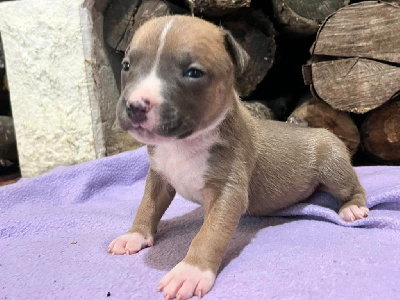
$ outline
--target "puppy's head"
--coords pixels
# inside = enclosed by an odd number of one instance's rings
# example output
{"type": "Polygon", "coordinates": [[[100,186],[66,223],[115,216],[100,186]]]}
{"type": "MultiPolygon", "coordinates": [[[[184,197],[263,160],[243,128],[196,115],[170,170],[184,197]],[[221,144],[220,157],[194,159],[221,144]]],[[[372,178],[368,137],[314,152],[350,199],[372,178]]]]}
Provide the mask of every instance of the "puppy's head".
{"type": "Polygon", "coordinates": [[[242,71],[247,65],[248,56],[228,32],[208,22],[194,17],[184,16],[172,16],[153,19],[142,26],[135,34],[122,63],[121,95],[117,107],[117,115],[121,128],[130,132],[132,136],[142,143],[151,144],[157,144],[187,138],[196,132],[206,128],[217,122],[233,102],[235,98],[234,81],[234,73],[242,71]]]}

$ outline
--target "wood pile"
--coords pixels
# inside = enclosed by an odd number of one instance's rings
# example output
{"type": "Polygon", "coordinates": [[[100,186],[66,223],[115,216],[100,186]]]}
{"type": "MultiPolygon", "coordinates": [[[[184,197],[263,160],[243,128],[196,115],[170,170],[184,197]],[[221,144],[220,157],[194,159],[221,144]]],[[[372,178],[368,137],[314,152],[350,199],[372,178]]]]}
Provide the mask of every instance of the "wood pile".
{"type": "Polygon", "coordinates": [[[305,83],[310,85],[314,97],[322,100],[335,110],[339,111],[365,115],[364,120],[359,124],[362,150],[379,163],[400,164],[400,116],[399,111],[400,99],[399,95],[400,89],[400,6],[391,3],[368,1],[344,7],[327,18],[321,26],[310,52],[312,56],[309,63],[303,67],[303,72],[305,83]]]}
{"type": "Polygon", "coordinates": [[[295,123],[300,126],[323,127],[332,131],[346,144],[356,164],[400,164],[400,0],[385,1],[317,0],[110,0],[108,8],[104,12],[104,32],[105,40],[115,53],[121,57],[134,33],[144,22],[154,17],[175,14],[192,14],[220,25],[229,30],[250,55],[251,63],[245,73],[237,75],[237,87],[248,108],[257,116],[295,123]],[[263,111],[263,105],[269,107],[263,111]]]}
{"type": "Polygon", "coordinates": [[[365,113],[379,106],[387,101],[400,90],[400,11],[399,7],[386,3],[367,2],[347,7],[330,16],[321,27],[311,51],[313,63],[304,68],[305,72],[312,71],[304,77],[308,84],[312,83],[312,88],[315,94],[336,109],[358,113],[365,113]]]}

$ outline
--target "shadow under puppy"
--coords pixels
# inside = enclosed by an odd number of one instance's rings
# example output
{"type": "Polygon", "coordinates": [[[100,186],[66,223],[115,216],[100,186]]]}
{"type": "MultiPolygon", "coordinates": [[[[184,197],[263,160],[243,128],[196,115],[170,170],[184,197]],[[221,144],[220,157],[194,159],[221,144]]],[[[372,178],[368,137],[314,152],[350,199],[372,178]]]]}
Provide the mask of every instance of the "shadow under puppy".
{"type": "Polygon", "coordinates": [[[307,128],[276,121],[262,121],[253,117],[241,103],[234,86],[235,73],[245,69],[249,57],[228,32],[212,24],[198,18],[186,16],[169,16],[154,19],[146,23],[136,32],[123,60],[122,81],[122,92],[117,107],[117,115],[120,125],[139,141],[148,145],[150,168],[146,183],[144,196],[131,229],[125,234],[116,238],[110,245],[108,251],[114,254],[133,254],[148,246],[152,246],[158,223],[177,192],[187,199],[203,205],[204,211],[204,223],[192,242],[185,258],[162,279],[158,288],[162,290],[166,299],[186,299],[195,295],[201,297],[212,288],[226,248],[243,214],[266,215],[305,199],[318,188],[333,194],[341,202],[340,217],[349,222],[368,216],[364,191],[351,164],[349,155],[345,146],[335,135],[324,129],[307,128]]]}

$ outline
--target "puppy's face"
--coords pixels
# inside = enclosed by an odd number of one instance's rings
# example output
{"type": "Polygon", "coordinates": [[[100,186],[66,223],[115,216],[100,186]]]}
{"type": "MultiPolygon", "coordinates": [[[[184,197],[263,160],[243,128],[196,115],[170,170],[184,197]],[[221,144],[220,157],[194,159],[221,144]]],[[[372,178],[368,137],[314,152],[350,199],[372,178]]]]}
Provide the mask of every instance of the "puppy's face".
{"type": "Polygon", "coordinates": [[[196,132],[213,124],[227,109],[235,97],[234,84],[234,70],[244,68],[247,60],[247,55],[241,47],[235,42],[230,34],[212,24],[197,18],[184,16],[173,16],[153,19],[142,26],[135,34],[122,63],[121,95],[117,107],[117,115],[121,128],[129,131],[134,138],[143,143],[150,144],[158,144],[188,137],[196,132]]]}

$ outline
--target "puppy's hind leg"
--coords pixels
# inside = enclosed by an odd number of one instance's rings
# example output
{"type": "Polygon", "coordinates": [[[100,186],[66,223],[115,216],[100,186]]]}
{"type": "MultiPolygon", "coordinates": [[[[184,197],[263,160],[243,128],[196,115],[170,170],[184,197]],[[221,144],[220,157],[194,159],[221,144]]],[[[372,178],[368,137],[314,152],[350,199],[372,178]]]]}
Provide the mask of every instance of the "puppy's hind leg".
{"type": "Polygon", "coordinates": [[[356,173],[351,164],[349,155],[346,148],[341,141],[335,141],[331,147],[332,147],[329,152],[329,157],[326,157],[320,166],[320,177],[321,189],[332,194],[339,200],[340,204],[339,216],[345,221],[351,222],[369,216],[369,211],[366,205],[366,199],[365,192],[359,181],[356,173]]]}

